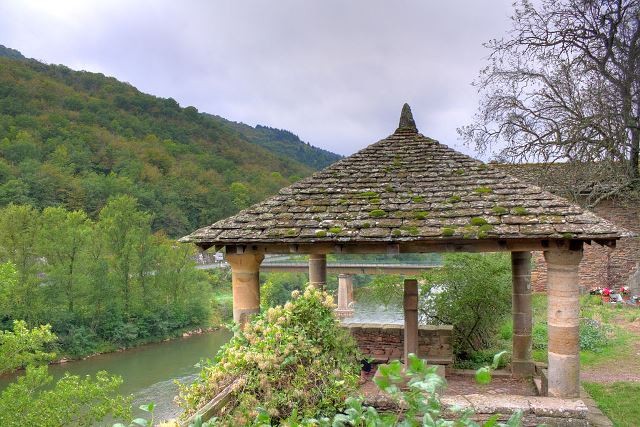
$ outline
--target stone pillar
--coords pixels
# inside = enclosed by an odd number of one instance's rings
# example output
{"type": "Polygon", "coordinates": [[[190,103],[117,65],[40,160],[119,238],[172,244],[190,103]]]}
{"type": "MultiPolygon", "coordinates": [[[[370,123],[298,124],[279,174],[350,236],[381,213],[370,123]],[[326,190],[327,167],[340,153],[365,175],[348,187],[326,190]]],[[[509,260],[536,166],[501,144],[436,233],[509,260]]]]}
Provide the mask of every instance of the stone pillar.
{"type": "Polygon", "coordinates": [[[309,283],[313,286],[319,289],[324,289],[326,282],[327,269],[326,266],[326,254],[309,254],[309,283]]]}
{"type": "Polygon", "coordinates": [[[581,244],[579,249],[575,250],[563,249],[545,251],[544,254],[547,265],[548,327],[548,392],[550,396],[565,398],[578,398],[580,393],[579,344],[579,282],[578,269],[582,254],[581,244]]]}
{"type": "Polygon", "coordinates": [[[511,252],[512,268],[512,307],[513,325],[512,348],[512,375],[515,377],[528,377],[534,374],[535,366],[531,356],[532,344],[532,315],[531,292],[531,252],[511,252]]]}
{"type": "Polygon", "coordinates": [[[354,312],[352,305],[353,301],[353,279],[351,274],[339,274],[338,281],[338,297],[336,313],[337,317],[351,317],[354,312]]]}
{"type": "Polygon", "coordinates": [[[418,356],[418,293],[417,280],[413,279],[404,279],[404,296],[403,300],[404,314],[404,355],[405,365],[408,365],[408,356],[411,352],[418,356]]]}
{"type": "Polygon", "coordinates": [[[242,326],[248,321],[249,317],[253,314],[259,313],[260,307],[259,267],[265,256],[261,254],[227,254],[226,259],[230,264],[232,271],[233,314],[234,321],[242,326]]]}

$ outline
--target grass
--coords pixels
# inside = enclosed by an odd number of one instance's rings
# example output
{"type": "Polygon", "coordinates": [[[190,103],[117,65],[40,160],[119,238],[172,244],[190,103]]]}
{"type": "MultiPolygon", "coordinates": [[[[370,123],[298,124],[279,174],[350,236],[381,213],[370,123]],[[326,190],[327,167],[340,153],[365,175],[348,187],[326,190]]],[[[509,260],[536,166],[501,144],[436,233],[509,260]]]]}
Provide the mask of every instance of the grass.
{"type": "MultiPolygon", "coordinates": [[[[639,338],[619,324],[640,319],[640,310],[617,305],[602,304],[600,298],[587,295],[581,298],[581,317],[597,320],[612,332],[604,345],[597,352],[582,350],[580,354],[580,366],[594,370],[606,370],[615,363],[623,363],[637,357],[634,353],[634,341],[639,338]]],[[[640,383],[620,381],[612,383],[582,382],[583,386],[606,416],[610,418],[615,426],[625,427],[640,426],[640,383]]],[[[547,362],[547,296],[543,294],[532,294],[533,325],[533,359],[540,362],[547,362]]],[[[497,328],[497,341],[495,347],[475,354],[468,360],[456,361],[456,367],[475,368],[482,365],[485,358],[504,349],[510,349],[513,332],[513,323],[510,315],[506,315],[503,322],[497,328]]]]}
{"type": "MultiPolygon", "coordinates": [[[[635,309],[630,315],[625,313],[622,306],[613,305],[609,306],[600,304],[600,299],[596,297],[586,296],[581,299],[581,317],[595,319],[610,327],[612,332],[608,337],[607,344],[597,352],[584,350],[580,352],[580,364],[585,367],[610,363],[612,359],[630,356],[632,350],[631,341],[635,338],[632,334],[616,325],[614,319],[624,313],[630,318],[637,314],[635,309]]],[[[532,356],[535,361],[542,362],[547,362],[547,329],[546,325],[547,317],[547,296],[543,294],[532,294],[533,323],[533,347],[532,356]]]]}
{"type": "Polygon", "coordinates": [[[640,383],[624,382],[617,382],[609,384],[604,384],[584,382],[583,385],[586,390],[596,402],[598,406],[612,421],[614,426],[625,427],[637,426],[640,419],[640,383]]]}

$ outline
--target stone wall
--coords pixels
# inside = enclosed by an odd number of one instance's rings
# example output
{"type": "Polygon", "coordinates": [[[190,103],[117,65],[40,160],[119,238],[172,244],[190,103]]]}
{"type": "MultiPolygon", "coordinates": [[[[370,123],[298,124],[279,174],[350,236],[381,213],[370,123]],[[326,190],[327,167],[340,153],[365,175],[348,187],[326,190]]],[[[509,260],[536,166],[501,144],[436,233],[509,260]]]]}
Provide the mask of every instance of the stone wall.
{"type": "MultiPolygon", "coordinates": [[[[628,284],[633,288],[632,293],[640,294],[640,278],[637,273],[640,261],[640,237],[622,238],[618,241],[615,249],[604,247],[594,243],[585,246],[583,258],[580,265],[580,282],[584,292],[594,287],[610,287],[617,289],[628,284]]],[[[626,202],[620,202],[613,200],[608,200],[600,203],[592,212],[630,231],[640,233],[640,203],[626,202]]],[[[546,292],[546,267],[542,252],[534,252],[533,257],[535,265],[532,271],[532,285],[535,292],[546,292]]]]}
{"type": "MultiPolygon", "coordinates": [[[[362,353],[379,363],[385,363],[391,360],[404,358],[404,326],[400,324],[345,323],[341,326],[346,328],[356,340],[362,353]]],[[[449,325],[439,326],[428,325],[419,327],[419,356],[433,362],[435,364],[449,364],[453,361],[452,338],[453,327],[449,325]]]]}

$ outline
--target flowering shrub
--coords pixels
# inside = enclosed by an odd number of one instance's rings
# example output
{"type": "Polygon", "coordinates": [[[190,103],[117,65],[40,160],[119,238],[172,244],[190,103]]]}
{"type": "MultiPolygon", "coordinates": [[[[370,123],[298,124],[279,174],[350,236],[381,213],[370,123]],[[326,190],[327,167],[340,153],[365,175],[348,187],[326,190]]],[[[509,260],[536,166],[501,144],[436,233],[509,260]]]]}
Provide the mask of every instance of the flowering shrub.
{"type": "Polygon", "coordinates": [[[234,337],[220,351],[214,363],[208,363],[202,370],[199,378],[193,385],[180,387],[179,404],[185,408],[185,416],[189,416],[205,404],[236,378],[241,379],[232,402],[219,419],[222,424],[245,425],[256,419],[259,407],[275,422],[286,419],[294,413],[302,417],[314,417],[336,413],[343,408],[346,398],[356,390],[360,368],[356,344],[348,333],[340,328],[333,313],[335,307],[332,296],[308,286],[304,293],[293,291],[291,302],[267,310],[257,317],[242,330],[237,329],[234,337]]]}
{"type": "MultiPolygon", "coordinates": [[[[379,389],[385,392],[401,410],[396,412],[378,412],[374,407],[365,405],[361,397],[351,397],[347,399],[345,410],[330,417],[300,418],[296,413],[279,425],[306,427],[359,426],[396,427],[436,427],[440,426],[481,427],[522,427],[522,411],[515,411],[506,423],[498,423],[499,414],[493,416],[481,425],[472,419],[473,410],[454,407],[447,409],[440,402],[440,394],[446,386],[446,381],[436,373],[436,367],[427,365],[426,360],[422,360],[410,353],[408,366],[404,367],[400,361],[396,360],[379,367],[379,375],[374,380],[379,389]],[[403,382],[408,386],[402,387],[403,382]]],[[[257,427],[267,427],[275,425],[267,412],[262,410],[250,425],[257,427]]],[[[480,371],[484,383],[491,381],[489,366],[485,372],[480,371]]],[[[494,365],[496,365],[503,353],[495,356],[494,365]]],[[[214,422],[209,426],[215,426],[214,422]]]]}

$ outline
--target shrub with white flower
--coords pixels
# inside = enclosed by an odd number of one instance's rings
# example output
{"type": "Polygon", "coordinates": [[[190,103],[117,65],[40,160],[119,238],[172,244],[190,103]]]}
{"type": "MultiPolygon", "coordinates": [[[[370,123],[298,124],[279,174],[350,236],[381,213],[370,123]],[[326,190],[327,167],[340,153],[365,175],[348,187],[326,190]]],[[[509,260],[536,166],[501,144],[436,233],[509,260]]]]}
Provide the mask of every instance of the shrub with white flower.
{"type": "Polygon", "coordinates": [[[219,421],[231,425],[245,425],[255,418],[260,408],[267,412],[273,421],[286,419],[294,412],[305,418],[334,413],[344,407],[345,399],[356,390],[360,371],[359,356],[356,344],[347,331],[341,328],[334,314],[335,305],[332,296],[309,285],[304,292],[294,291],[291,300],[284,305],[271,308],[259,315],[234,336],[220,351],[214,362],[208,364],[202,370],[199,378],[193,385],[181,387],[179,402],[185,410],[185,417],[195,412],[235,379],[242,378],[241,384],[236,390],[233,402],[219,421]]]}

